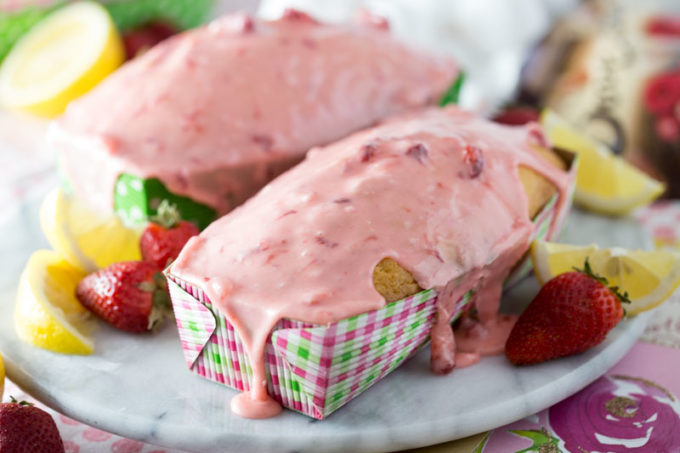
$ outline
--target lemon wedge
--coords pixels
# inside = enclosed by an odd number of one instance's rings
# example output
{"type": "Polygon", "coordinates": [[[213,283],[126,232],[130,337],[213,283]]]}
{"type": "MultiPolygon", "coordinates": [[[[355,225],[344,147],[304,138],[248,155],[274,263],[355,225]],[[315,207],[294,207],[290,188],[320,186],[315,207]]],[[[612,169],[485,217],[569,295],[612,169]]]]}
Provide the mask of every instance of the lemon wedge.
{"type": "Polygon", "coordinates": [[[600,249],[595,245],[581,246],[553,243],[537,240],[531,245],[531,256],[536,276],[541,285],[559,274],[572,271],[574,267],[583,269],[586,256],[594,272],[606,278],[610,286],[616,286],[627,293],[632,302],[624,307],[628,314],[632,315],[646,311],[657,306],[667,299],[680,284],[680,253],[666,251],[652,251],[628,250],[621,248],[600,249]]]}
{"type": "Polygon", "coordinates": [[[37,24],[15,44],[0,68],[0,103],[9,109],[25,111],[47,117],[53,117],[63,112],[69,102],[88,91],[124,62],[124,48],[120,37],[108,13],[101,5],[91,2],[78,2],[56,10],[37,24]]]}
{"type": "Polygon", "coordinates": [[[611,152],[602,144],[576,130],[552,111],[544,111],[541,116],[541,123],[554,146],[578,153],[579,159],[574,197],[575,202],[584,208],[607,215],[624,215],[641,206],[648,204],[664,192],[664,185],[650,177],[611,152]]]}
{"type": "Polygon", "coordinates": [[[15,329],[20,339],[35,346],[55,352],[70,354],[91,354],[93,350],[93,342],[88,333],[90,328],[89,313],[75,298],[76,287],[85,274],[67,262],[54,251],[46,250],[37,250],[30,258],[20,278],[14,314],[15,329]]]}
{"type": "Polygon", "coordinates": [[[81,201],[67,195],[60,189],[55,189],[44,198],[40,211],[40,222],[43,231],[53,249],[70,263],[83,271],[90,272],[103,268],[113,263],[122,261],[141,260],[141,253],[139,247],[140,228],[135,229],[124,226],[120,218],[114,214],[101,214],[92,210],[81,201]]]}

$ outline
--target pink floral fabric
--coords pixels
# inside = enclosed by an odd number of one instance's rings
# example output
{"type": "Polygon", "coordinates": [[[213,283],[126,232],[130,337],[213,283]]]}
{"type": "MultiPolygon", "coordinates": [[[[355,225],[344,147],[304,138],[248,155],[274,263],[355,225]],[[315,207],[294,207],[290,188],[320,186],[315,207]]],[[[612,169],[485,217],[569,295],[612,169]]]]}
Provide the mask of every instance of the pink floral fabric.
{"type": "Polygon", "coordinates": [[[669,452],[680,452],[680,381],[676,378],[680,373],[680,349],[638,342],[623,360],[605,375],[583,390],[542,412],[489,432],[474,452],[479,453],[518,453],[531,452],[572,453],[587,452],[636,453],[669,452]]]}

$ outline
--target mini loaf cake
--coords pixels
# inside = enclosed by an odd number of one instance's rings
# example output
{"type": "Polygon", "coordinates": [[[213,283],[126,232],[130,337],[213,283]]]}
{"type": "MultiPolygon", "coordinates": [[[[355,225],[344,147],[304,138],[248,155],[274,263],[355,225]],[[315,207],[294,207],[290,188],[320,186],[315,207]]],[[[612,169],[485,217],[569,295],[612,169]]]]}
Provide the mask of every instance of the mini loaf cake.
{"type": "MultiPolygon", "coordinates": [[[[389,303],[426,290],[423,294],[436,294],[436,308],[425,321],[430,327],[432,370],[443,374],[471,359],[459,356],[450,323],[465,296],[471,296],[477,330],[485,329],[488,335],[477,339],[483,346],[466,352],[490,353],[511,322],[497,314],[503,283],[527,250],[536,228],[531,219],[553,195],[558,197],[549,235],[560,221],[568,204],[571,175],[564,170],[566,164],[549,149],[538,126],[510,127],[493,124],[451,106],[397,118],[323,148],[313,149],[303,162],[275,180],[237,210],[213,223],[199,236],[192,238],[167,272],[169,278],[214,307],[238,336],[253,373],[248,390],[231,401],[233,411],[250,418],[274,415],[280,408],[267,392],[267,371],[276,363],[264,355],[273,330],[290,320],[309,326],[334,326],[345,319],[385,308],[389,303]]],[[[322,357],[314,366],[316,370],[337,361],[322,357]]],[[[332,395],[322,395],[319,400],[321,417],[325,414],[323,406],[332,395]]],[[[335,374],[315,381],[331,385],[335,374]]],[[[319,331],[313,329],[304,334],[310,342],[319,331]]],[[[334,339],[317,341],[332,349],[334,339]]],[[[385,323],[392,319],[398,323],[399,313],[392,313],[385,323]]],[[[470,337],[464,335],[460,343],[470,342],[470,337]]]]}
{"type": "Polygon", "coordinates": [[[419,54],[393,39],[382,22],[371,25],[324,25],[297,11],[290,11],[279,20],[268,22],[255,20],[241,13],[225,16],[201,28],[173,37],[127,64],[84,97],[70,105],[65,114],[52,125],[48,134],[48,146],[57,151],[61,173],[68,189],[102,212],[114,209],[129,223],[144,221],[164,197],[177,204],[184,217],[198,222],[202,226],[246,200],[276,175],[300,161],[310,147],[325,144],[398,113],[437,103],[459,73],[450,61],[419,54]]]}

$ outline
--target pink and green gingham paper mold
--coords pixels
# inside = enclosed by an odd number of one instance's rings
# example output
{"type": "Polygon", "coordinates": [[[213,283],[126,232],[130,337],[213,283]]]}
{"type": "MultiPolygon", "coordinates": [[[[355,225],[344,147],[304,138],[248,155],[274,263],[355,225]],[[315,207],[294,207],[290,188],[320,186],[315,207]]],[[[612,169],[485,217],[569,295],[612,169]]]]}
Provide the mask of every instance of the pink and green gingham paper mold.
{"type": "MultiPolygon", "coordinates": [[[[395,369],[429,342],[429,334],[436,311],[437,293],[431,289],[389,304],[382,308],[348,318],[329,325],[317,325],[286,319],[279,322],[273,329],[265,350],[269,394],[285,407],[317,419],[323,419],[367,389],[395,369]]],[[[252,377],[252,371],[241,340],[228,319],[221,314],[202,290],[168,273],[168,282],[180,338],[187,364],[190,370],[208,379],[241,391],[249,390],[252,377]]],[[[556,212],[557,200],[555,195],[546,205],[534,220],[535,230],[532,238],[549,239],[549,226],[555,216],[559,227],[565,216],[563,212],[556,212]]],[[[506,281],[506,286],[518,281],[531,270],[530,260],[525,257],[506,281]]],[[[471,299],[472,291],[468,291],[457,303],[451,322],[458,318],[471,299]]],[[[566,157],[571,164],[572,182],[575,171],[572,158],[566,157]]]]}
{"type": "MultiPolygon", "coordinates": [[[[284,406],[321,420],[358,395],[402,363],[425,343],[435,314],[436,292],[429,290],[387,305],[381,309],[355,316],[327,326],[321,326],[290,320],[282,320],[274,328],[266,346],[266,357],[269,393],[284,406]]],[[[169,275],[169,285],[185,358],[190,369],[199,375],[241,391],[250,389],[252,372],[239,336],[227,319],[221,316],[201,290],[169,275]]],[[[458,305],[458,312],[469,302],[470,293],[458,305]]]]}

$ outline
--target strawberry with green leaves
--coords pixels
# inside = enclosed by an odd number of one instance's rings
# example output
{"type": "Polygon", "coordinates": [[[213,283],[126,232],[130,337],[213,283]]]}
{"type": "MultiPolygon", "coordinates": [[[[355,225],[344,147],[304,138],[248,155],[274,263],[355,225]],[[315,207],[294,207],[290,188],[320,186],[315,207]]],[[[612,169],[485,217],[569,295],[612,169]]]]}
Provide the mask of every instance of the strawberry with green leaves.
{"type": "Polygon", "coordinates": [[[177,257],[186,243],[191,237],[199,234],[199,230],[193,223],[181,220],[179,213],[175,206],[163,200],[157,210],[157,215],[151,219],[152,221],[145,229],[140,238],[140,247],[143,260],[154,263],[160,268],[164,268],[177,257]]]}
{"type": "Polygon", "coordinates": [[[607,287],[607,280],[593,273],[587,258],[583,269],[565,273],[557,276],[546,283],[519,318],[506,342],[505,351],[507,357],[514,365],[529,365],[582,352],[599,344],[604,340],[608,332],[615,327],[624,316],[622,304],[629,301],[626,293],[620,294],[617,287],[607,287]]]}
{"type": "Polygon", "coordinates": [[[17,402],[13,397],[10,403],[0,403],[0,452],[5,453],[64,453],[64,446],[57,427],[52,417],[46,412],[25,401],[17,402]]]}
{"type": "Polygon", "coordinates": [[[118,329],[133,333],[141,333],[152,329],[171,313],[171,305],[166,281],[159,267],[153,263],[142,261],[118,262],[87,276],[77,285],[76,294],[79,301],[88,309],[105,321],[118,329]]]}

